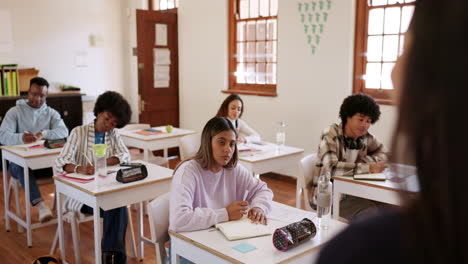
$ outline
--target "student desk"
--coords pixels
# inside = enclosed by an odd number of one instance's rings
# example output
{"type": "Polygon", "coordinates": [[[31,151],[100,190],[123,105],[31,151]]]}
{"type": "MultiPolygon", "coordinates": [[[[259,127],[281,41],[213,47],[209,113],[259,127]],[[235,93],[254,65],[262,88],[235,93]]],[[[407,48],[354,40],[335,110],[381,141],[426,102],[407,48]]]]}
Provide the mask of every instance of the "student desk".
{"type": "MultiPolygon", "coordinates": [[[[140,203],[138,215],[139,219],[139,229],[140,233],[138,241],[139,251],[140,257],[143,257],[143,244],[144,240],[143,233],[143,219],[142,202],[156,197],[167,192],[170,188],[173,170],[142,161],[134,161],[144,163],[148,170],[148,177],[143,180],[124,184],[120,183],[115,180],[115,173],[108,176],[104,181],[100,180],[99,187],[94,181],[87,183],[80,183],[57,176],[53,176],[56,185],[57,201],[57,208],[59,235],[59,243],[62,259],[65,260],[64,234],[63,230],[62,209],[61,202],[64,195],[77,200],[93,208],[93,212],[99,212],[99,209],[108,210],[137,203],[140,203]]],[[[98,213],[94,213],[94,235],[95,257],[95,263],[101,263],[101,236],[100,217],[98,213]]]]}
{"type": "Polygon", "coordinates": [[[238,145],[239,151],[239,160],[241,164],[251,171],[257,176],[260,174],[280,170],[286,168],[294,167],[297,173],[299,162],[303,155],[304,150],[302,149],[286,146],[282,146],[278,152],[276,144],[265,142],[261,145],[251,143],[238,145]],[[260,151],[242,152],[246,149],[255,149],[260,151]]]}
{"type": "Polygon", "coordinates": [[[168,153],[167,149],[173,147],[179,147],[179,138],[189,134],[193,134],[196,132],[194,131],[177,128],[173,128],[173,131],[170,133],[166,133],[166,128],[162,126],[153,128],[163,131],[165,133],[153,135],[143,135],[136,133],[142,129],[135,130],[131,130],[127,131],[123,130],[119,131],[120,134],[126,146],[131,147],[135,147],[144,150],[144,160],[148,162],[148,157],[149,151],[164,149],[164,157],[167,158],[168,157],[168,153]]]}
{"type": "Polygon", "coordinates": [[[62,148],[56,149],[39,148],[24,150],[17,149],[13,146],[1,146],[2,154],[3,178],[5,211],[5,222],[6,230],[10,231],[10,218],[18,223],[18,231],[21,232],[23,227],[25,227],[27,231],[27,243],[28,247],[32,247],[32,230],[44,226],[55,224],[57,221],[53,219],[44,223],[31,223],[31,212],[29,180],[29,167],[33,170],[52,167],[62,148]],[[8,192],[9,186],[7,168],[7,161],[12,162],[23,167],[24,171],[25,188],[26,216],[25,221],[21,217],[21,208],[19,208],[19,204],[16,205],[16,214],[10,211],[8,192]]]}
{"type": "MultiPolygon", "coordinates": [[[[316,259],[320,249],[326,242],[347,225],[341,222],[331,219],[329,228],[325,230],[318,229],[317,235],[309,241],[301,245],[284,252],[280,252],[273,246],[272,239],[272,235],[251,238],[231,241],[227,240],[221,232],[212,228],[193,232],[182,232],[178,233],[171,230],[169,232],[171,239],[171,257],[172,263],[177,263],[179,256],[186,258],[196,263],[253,263],[257,264],[288,263],[313,263],[316,259]],[[242,243],[247,243],[257,248],[247,253],[242,253],[231,248],[242,243]]],[[[273,202],[273,209],[269,216],[269,227],[272,233],[275,229],[300,220],[306,217],[310,219],[317,225],[317,221],[315,213],[302,210],[279,203],[273,202]]]]}
{"type": "Polygon", "coordinates": [[[346,194],[354,196],[390,204],[399,205],[401,204],[400,193],[416,193],[419,191],[419,187],[416,175],[411,175],[403,182],[396,182],[388,179],[384,181],[354,180],[352,176],[333,176],[333,206],[332,217],[337,220],[339,216],[339,203],[342,194],[346,194]]]}

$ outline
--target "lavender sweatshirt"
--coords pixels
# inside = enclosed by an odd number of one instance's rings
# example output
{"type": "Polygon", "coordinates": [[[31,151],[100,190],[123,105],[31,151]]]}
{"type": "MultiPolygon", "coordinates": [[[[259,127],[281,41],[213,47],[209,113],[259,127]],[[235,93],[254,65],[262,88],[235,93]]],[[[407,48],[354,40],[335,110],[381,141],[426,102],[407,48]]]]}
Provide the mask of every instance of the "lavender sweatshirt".
{"type": "Polygon", "coordinates": [[[267,216],[271,209],[273,194],[264,182],[256,178],[245,168],[239,164],[234,169],[228,169],[222,168],[218,173],[214,173],[201,167],[199,163],[194,160],[190,160],[183,163],[177,170],[172,180],[170,206],[170,229],[178,232],[199,230],[208,228],[218,223],[228,221],[228,215],[226,207],[236,201],[242,201],[245,191],[248,190],[247,200],[251,208],[256,207],[260,208],[267,216]]]}

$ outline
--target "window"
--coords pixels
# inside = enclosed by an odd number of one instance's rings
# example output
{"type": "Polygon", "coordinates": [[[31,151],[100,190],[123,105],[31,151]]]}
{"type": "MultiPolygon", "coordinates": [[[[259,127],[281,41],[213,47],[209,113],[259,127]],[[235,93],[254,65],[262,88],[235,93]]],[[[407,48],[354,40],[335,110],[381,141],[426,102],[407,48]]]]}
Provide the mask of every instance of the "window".
{"type": "Polygon", "coordinates": [[[229,0],[229,86],[226,92],[231,93],[251,94],[267,96],[276,96],[277,70],[277,24],[278,0],[229,0]]]}
{"type": "Polygon", "coordinates": [[[397,58],[401,53],[404,41],[404,33],[406,32],[412,16],[414,9],[415,0],[358,0],[356,7],[356,29],[355,42],[354,85],[353,92],[356,93],[362,92],[370,95],[380,103],[385,104],[392,104],[392,100],[394,91],[390,76],[397,58]]]}
{"type": "Polygon", "coordinates": [[[150,6],[151,7],[150,10],[160,11],[161,10],[166,10],[171,9],[178,8],[178,4],[179,0],[149,0],[150,6]]]}

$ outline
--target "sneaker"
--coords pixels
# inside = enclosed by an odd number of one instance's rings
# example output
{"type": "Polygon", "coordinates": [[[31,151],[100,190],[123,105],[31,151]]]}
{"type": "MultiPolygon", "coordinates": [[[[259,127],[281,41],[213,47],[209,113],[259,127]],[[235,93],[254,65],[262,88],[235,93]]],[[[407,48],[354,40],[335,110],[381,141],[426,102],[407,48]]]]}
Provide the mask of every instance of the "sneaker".
{"type": "Polygon", "coordinates": [[[52,219],[53,218],[52,213],[49,207],[45,206],[43,207],[39,207],[39,220],[42,224],[43,223],[52,219]]]}

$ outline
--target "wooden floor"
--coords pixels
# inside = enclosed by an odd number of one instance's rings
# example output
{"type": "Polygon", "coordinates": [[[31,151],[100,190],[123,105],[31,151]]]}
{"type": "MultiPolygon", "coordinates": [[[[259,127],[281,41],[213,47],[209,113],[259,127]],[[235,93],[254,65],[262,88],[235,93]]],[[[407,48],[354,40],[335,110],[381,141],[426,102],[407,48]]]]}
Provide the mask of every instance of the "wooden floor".
{"type": "MultiPolygon", "coordinates": [[[[18,233],[16,223],[11,220],[11,232],[5,232],[3,181],[0,181],[1,194],[0,199],[0,214],[2,220],[0,224],[0,259],[2,264],[6,264],[31,263],[32,260],[39,256],[48,254],[56,231],[56,225],[40,228],[32,231],[33,243],[32,249],[27,247],[26,232],[18,233]]],[[[296,183],[294,179],[271,173],[260,176],[274,192],[274,200],[288,205],[295,206],[295,189],[296,183]]],[[[80,224],[80,246],[83,263],[94,263],[93,221],[84,223],[80,224]]],[[[40,179],[40,190],[47,204],[52,208],[54,187],[53,181],[50,178],[40,179]]],[[[144,260],[141,262],[134,258],[128,257],[128,263],[156,263],[154,246],[145,245],[144,260]]],[[[67,261],[70,263],[74,263],[70,226],[65,223],[65,235],[67,239],[66,243],[67,261]]],[[[150,237],[147,217],[145,217],[145,228],[146,236],[150,237]]],[[[37,222],[37,211],[35,207],[32,210],[33,222],[37,222]]],[[[178,161],[178,159],[172,159],[170,166],[172,169],[178,161]]],[[[133,211],[133,217],[135,226],[137,222],[136,215],[136,211],[133,211]]],[[[23,208],[24,213],[24,194],[21,193],[23,208]]],[[[127,244],[127,253],[130,257],[129,247],[127,244]]],[[[10,202],[10,207],[14,207],[14,203],[10,202]]]]}

